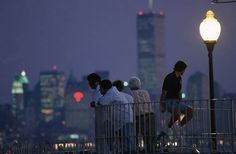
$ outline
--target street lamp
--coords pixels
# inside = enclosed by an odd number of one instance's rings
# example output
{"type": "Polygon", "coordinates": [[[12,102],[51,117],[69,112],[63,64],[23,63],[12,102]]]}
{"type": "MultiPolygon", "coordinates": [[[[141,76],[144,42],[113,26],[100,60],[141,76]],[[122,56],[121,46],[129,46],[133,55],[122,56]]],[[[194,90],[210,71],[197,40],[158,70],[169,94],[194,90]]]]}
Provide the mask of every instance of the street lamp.
{"type": "Polygon", "coordinates": [[[214,47],[220,35],[221,29],[220,23],[218,22],[216,18],[214,18],[214,14],[213,11],[209,10],[206,14],[206,18],[202,21],[199,28],[200,32],[200,34],[205,43],[207,47],[208,52],[209,64],[209,80],[210,98],[210,102],[211,128],[212,146],[213,153],[214,152],[216,152],[217,148],[216,135],[215,116],[215,109],[214,90],[214,83],[213,66],[212,55],[214,47]]]}

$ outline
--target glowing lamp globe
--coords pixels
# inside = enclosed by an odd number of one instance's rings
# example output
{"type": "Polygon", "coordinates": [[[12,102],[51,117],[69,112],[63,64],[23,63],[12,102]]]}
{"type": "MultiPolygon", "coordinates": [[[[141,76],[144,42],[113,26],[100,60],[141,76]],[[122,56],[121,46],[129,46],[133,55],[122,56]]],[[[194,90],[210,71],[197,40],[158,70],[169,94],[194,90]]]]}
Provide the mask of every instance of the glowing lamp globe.
{"type": "Polygon", "coordinates": [[[206,18],[202,21],[199,28],[200,32],[200,34],[202,38],[204,41],[205,42],[216,42],[218,39],[220,35],[221,31],[221,26],[220,24],[214,16],[214,12],[210,10],[206,12],[206,18]]]}

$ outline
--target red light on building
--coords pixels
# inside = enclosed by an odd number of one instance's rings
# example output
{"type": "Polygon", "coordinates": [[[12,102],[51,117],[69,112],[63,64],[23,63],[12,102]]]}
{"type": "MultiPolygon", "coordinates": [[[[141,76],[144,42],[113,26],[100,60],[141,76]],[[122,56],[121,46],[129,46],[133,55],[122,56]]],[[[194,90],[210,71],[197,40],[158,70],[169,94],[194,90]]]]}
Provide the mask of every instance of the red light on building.
{"type": "Polygon", "coordinates": [[[52,68],[52,70],[55,70],[53,71],[57,70],[57,65],[53,65],[52,68]]]}
{"type": "Polygon", "coordinates": [[[164,12],[162,10],[161,12],[160,10],[159,15],[164,16],[164,12]]]}
{"type": "Polygon", "coordinates": [[[144,13],[141,11],[139,11],[138,14],[138,16],[142,16],[144,13]]]}
{"type": "Polygon", "coordinates": [[[79,92],[75,92],[73,95],[74,98],[77,103],[78,103],[83,99],[84,95],[83,93],[78,91],[79,92]]]}

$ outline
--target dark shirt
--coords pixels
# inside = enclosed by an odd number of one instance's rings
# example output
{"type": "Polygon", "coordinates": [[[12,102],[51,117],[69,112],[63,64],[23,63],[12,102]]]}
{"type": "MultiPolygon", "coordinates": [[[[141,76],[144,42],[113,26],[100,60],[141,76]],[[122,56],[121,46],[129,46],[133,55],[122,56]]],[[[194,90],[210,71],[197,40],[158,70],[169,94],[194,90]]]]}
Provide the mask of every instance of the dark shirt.
{"type": "Polygon", "coordinates": [[[167,91],[167,93],[165,99],[182,99],[180,98],[181,86],[181,77],[177,77],[173,71],[172,73],[170,73],[165,77],[162,89],[166,91],[167,91]]]}

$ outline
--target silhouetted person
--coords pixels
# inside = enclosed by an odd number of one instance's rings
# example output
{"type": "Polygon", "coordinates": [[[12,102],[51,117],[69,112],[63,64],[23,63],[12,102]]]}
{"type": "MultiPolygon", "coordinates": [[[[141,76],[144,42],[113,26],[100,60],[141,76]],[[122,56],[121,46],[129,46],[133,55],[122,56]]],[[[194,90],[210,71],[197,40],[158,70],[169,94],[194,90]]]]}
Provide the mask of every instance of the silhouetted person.
{"type": "Polygon", "coordinates": [[[186,67],[187,69],[187,65],[186,63],[182,61],[177,61],[174,67],[174,71],[168,74],[165,78],[163,83],[162,92],[160,100],[160,108],[161,112],[165,112],[166,110],[171,113],[171,117],[169,123],[168,122],[168,127],[171,128],[174,123],[178,120],[179,120],[179,124],[181,127],[191,120],[193,115],[193,110],[192,108],[188,106],[183,104],[180,102],[182,98],[181,95],[181,86],[182,88],[181,82],[182,78],[180,77],[184,74],[186,67]],[[180,116],[181,114],[185,116],[184,117],[181,121],[180,116]]]}
{"type": "Polygon", "coordinates": [[[90,87],[90,88],[94,90],[92,96],[92,102],[90,103],[91,107],[95,107],[97,105],[98,101],[98,99],[102,96],[100,92],[100,87],[99,83],[101,82],[101,78],[98,74],[94,73],[92,73],[87,76],[88,83],[90,87]]]}
{"type": "MultiPolygon", "coordinates": [[[[92,107],[96,107],[98,105],[98,101],[101,96],[102,96],[100,92],[100,85],[99,85],[101,81],[101,77],[97,74],[96,73],[92,73],[87,76],[88,83],[90,87],[90,88],[94,90],[92,96],[92,101],[90,102],[90,106],[92,107]]],[[[100,131],[99,117],[101,117],[101,114],[99,110],[97,109],[95,109],[95,138],[96,150],[98,153],[101,149],[101,146],[99,146],[99,135],[101,134],[100,131]]]]}

